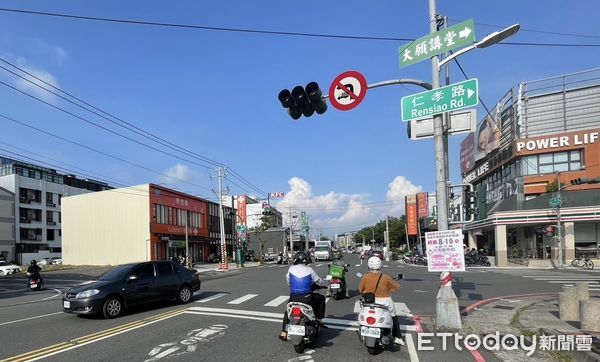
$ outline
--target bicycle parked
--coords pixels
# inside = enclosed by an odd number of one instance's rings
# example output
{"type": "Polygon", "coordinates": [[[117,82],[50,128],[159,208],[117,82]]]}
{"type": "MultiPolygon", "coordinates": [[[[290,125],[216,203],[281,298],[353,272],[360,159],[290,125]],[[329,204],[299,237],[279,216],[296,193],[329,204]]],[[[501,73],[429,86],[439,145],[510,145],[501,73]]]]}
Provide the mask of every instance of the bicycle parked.
{"type": "Polygon", "coordinates": [[[576,258],[571,262],[571,266],[576,267],[580,267],[584,269],[591,269],[595,268],[593,263],[587,256],[583,257],[582,258],[581,256],[576,258]]]}

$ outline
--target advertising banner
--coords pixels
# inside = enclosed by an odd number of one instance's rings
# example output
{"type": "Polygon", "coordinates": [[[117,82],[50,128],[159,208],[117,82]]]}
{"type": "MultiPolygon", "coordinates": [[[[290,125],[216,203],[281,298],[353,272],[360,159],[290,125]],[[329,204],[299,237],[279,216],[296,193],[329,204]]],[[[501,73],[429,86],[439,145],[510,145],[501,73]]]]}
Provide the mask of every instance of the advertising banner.
{"type": "Polygon", "coordinates": [[[246,195],[242,195],[237,197],[237,220],[236,224],[241,225],[247,225],[246,203],[246,195]]]}
{"type": "Polygon", "coordinates": [[[407,229],[408,235],[418,235],[418,226],[417,203],[417,199],[416,195],[409,195],[405,197],[406,203],[406,207],[407,229]]]}
{"type": "Polygon", "coordinates": [[[428,194],[427,192],[417,193],[417,197],[418,217],[419,219],[424,218],[428,216],[428,194]]]}
{"type": "Polygon", "coordinates": [[[474,133],[471,133],[465,138],[461,144],[460,149],[461,174],[464,175],[474,167],[475,163],[474,147],[475,137],[474,133]]]}
{"type": "Polygon", "coordinates": [[[427,251],[428,267],[428,272],[444,272],[465,271],[465,265],[463,245],[463,236],[462,229],[453,229],[453,230],[430,232],[425,233],[427,251]]]}

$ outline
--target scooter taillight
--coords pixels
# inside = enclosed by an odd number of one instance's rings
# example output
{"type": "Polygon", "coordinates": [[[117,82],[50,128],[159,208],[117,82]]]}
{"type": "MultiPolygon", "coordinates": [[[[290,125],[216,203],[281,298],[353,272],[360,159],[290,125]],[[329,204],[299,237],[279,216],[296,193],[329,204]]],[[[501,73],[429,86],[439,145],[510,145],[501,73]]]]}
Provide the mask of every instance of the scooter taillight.
{"type": "Polygon", "coordinates": [[[336,278],[332,278],[331,283],[334,284],[341,284],[341,280],[336,278]]]}
{"type": "Polygon", "coordinates": [[[291,312],[292,316],[297,320],[301,318],[302,313],[301,309],[298,307],[292,307],[291,312]]]}
{"type": "Polygon", "coordinates": [[[372,325],[376,323],[376,319],[372,317],[368,317],[366,320],[367,324],[372,325]]]}

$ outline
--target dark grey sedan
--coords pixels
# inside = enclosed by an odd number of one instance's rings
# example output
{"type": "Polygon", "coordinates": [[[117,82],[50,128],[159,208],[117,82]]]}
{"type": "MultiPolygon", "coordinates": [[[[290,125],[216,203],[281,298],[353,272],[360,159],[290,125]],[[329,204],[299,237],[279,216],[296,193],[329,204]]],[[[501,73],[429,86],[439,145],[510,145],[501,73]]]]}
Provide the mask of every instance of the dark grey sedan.
{"type": "Polygon", "coordinates": [[[144,303],[174,298],[181,303],[189,303],[193,293],[199,290],[201,284],[197,273],[177,263],[169,261],[146,262],[127,264],[114,267],[92,282],[88,282],[70,289],[63,295],[63,311],[67,313],[84,314],[103,314],[105,318],[116,318],[128,307],[144,303]]]}

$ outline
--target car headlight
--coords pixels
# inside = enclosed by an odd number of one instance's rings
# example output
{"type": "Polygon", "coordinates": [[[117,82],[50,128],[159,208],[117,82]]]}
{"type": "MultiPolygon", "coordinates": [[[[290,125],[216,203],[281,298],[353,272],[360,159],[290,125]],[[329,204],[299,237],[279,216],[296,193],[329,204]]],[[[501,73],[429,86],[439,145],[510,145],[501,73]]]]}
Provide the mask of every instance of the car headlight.
{"type": "Polygon", "coordinates": [[[89,289],[91,290],[87,290],[78,294],[76,298],[79,299],[84,298],[88,298],[99,293],[100,291],[97,289],[89,289]]]}

